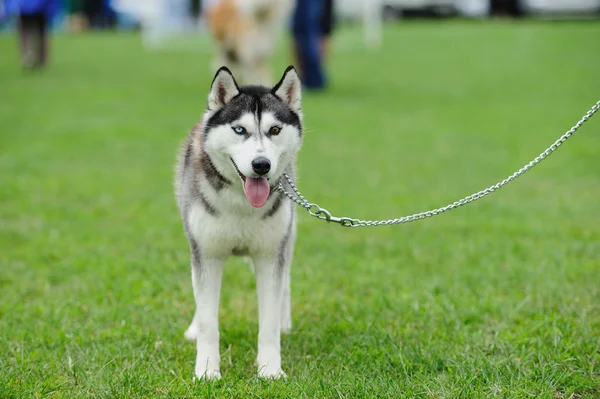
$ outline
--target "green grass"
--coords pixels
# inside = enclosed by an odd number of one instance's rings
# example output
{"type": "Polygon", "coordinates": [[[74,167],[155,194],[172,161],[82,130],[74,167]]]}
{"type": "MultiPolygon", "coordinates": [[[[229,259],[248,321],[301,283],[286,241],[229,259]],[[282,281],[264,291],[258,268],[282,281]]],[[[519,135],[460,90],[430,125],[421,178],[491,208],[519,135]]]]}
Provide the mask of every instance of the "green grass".
{"type": "MultiPolygon", "coordinates": [[[[186,242],[173,196],[171,178],[177,146],[204,110],[210,81],[209,50],[204,41],[162,52],[145,53],[137,36],[106,34],[55,38],[52,67],[44,73],[20,73],[14,37],[0,36],[0,398],[280,397],[285,398],[599,398],[600,389],[600,116],[596,116],[553,156],[526,175],[486,199],[447,214],[409,225],[349,230],[301,215],[292,282],[294,330],[282,342],[287,381],[265,382],[255,378],[257,310],[253,276],[243,262],[232,259],[225,271],[221,309],[222,381],[209,384],[191,382],[196,348],[182,337],[194,311],[186,242]]],[[[337,214],[363,218],[392,218],[440,206],[497,182],[526,163],[576,122],[600,97],[598,23],[495,22],[405,23],[385,28],[383,52],[369,53],[362,47],[359,29],[339,30],[330,67],[332,86],[328,93],[304,95],[306,133],[300,159],[300,187],[307,197],[337,214]]],[[[280,72],[287,64],[287,50],[283,45],[275,64],[280,72]]]]}

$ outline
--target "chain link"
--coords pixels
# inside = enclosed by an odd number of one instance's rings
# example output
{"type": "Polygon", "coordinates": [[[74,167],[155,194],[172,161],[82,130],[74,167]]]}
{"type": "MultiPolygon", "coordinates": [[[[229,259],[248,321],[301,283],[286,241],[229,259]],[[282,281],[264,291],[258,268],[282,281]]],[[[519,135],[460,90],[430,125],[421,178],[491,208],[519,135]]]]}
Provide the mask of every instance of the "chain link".
{"type": "Polygon", "coordinates": [[[431,217],[475,201],[497,190],[526,172],[546,158],[551,154],[570,137],[590,118],[600,109],[600,101],[598,101],[576,124],[544,151],[527,164],[503,180],[485,189],[458,200],[443,207],[411,215],[393,219],[376,221],[370,220],[363,220],[345,217],[333,217],[330,212],[316,204],[308,202],[293,183],[288,174],[283,175],[289,186],[293,191],[295,195],[289,193],[285,189],[282,183],[280,182],[277,189],[294,202],[308,211],[310,215],[319,219],[337,223],[344,227],[360,227],[390,225],[407,223],[431,217]]]}

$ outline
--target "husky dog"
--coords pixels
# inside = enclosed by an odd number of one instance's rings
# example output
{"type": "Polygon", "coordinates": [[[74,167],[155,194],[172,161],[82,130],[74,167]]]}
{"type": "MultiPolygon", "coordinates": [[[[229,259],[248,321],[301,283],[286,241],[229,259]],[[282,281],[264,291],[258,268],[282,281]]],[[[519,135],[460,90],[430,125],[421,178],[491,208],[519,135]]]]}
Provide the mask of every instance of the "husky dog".
{"type": "Polygon", "coordinates": [[[239,86],[228,68],[222,67],[215,75],[208,98],[208,107],[201,120],[187,136],[178,157],[175,183],[177,200],[191,253],[192,282],[196,305],[195,315],[185,334],[187,339],[196,340],[197,346],[195,373],[196,378],[220,378],[220,366],[218,312],[223,263],[232,255],[249,257],[255,268],[259,315],[258,350],[257,361],[259,377],[276,378],[286,376],[281,367],[280,334],[291,329],[290,273],[296,229],[294,204],[275,189],[284,172],[293,177],[295,157],[302,144],[301,83],[295,69],[290,66],[272,89],[261,86],[239,86]]]}
{"type": "Polygon", "coordinates": [[[294,0],[213,0],[214,5],[207,6],[206,17],[210,33],[215,42],[216,48],[216,56],[212,63],[217,67],[225,65],[234,71],[239,80],[244,84],[273,85],[269,62],[279,39],[293,10],[294,0]]]}

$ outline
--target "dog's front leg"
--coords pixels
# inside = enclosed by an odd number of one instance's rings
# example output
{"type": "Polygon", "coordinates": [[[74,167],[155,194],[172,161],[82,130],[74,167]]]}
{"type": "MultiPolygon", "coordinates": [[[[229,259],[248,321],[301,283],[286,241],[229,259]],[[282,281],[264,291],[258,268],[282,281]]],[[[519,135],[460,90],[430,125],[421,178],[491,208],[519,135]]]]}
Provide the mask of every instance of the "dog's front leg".
{"type": "Polygon", "coordinates": [[[195,368],[195,378],[217,379],[221,378],[220,367],[218,314],[222,276],[223,260],[202,258],[199,253],[192,256],[192,278],[196,307],[194,318],[185,335],[187,339],[196,339],[197,353],[195,368]]]}
{"type": "Polygon", "coordinates": [[[277,258],[269,258],[265,259],[255,258],[254,260],[256,271],[256,284],[258,301],[259,319],[258,349],[257,362],[259,376],[265,378],[275,378],[286,377],[281,367],[280,341],[281,327],[282,289],[284,268],[279,263],[277,258]]]}
{"type": "Polygon", "coordinates": [[[282,292],[281,324],[281,332],[285,334],[290,334],[292,326],[291,305],[291,262],[286,260],[283,265],[282,292]]]}

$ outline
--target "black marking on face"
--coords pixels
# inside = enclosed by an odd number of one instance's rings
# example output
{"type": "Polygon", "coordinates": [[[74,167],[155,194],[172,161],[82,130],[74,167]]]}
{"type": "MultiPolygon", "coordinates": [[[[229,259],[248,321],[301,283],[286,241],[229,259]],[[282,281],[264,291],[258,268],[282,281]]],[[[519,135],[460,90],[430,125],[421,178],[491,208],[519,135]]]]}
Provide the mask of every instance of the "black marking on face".
{"type": "Polygon", "coordinates": [[[277,120],[284,124],[290,125],[296,127],[299,131],[300,136],[302,136],[302,127],[299,115],[296,113],[284,103],[278,97],[273,94],[270,94],[262,98],[263,105],[266,111],[272,112],[277,120]]]}
{"type": "Polygon", "coordinates": [[[206,152],[201,155],[201,167],[209,183],[216,191],[220,191],[222,189],[226,186],[231,184],[231,182],[223,176],[218,171],[210,159],[210,158],[206,152]]]}
{"type": "MultiPolygon", "coordinates": [[[[262,98],[258,95],[253,95],[254,98],[255,112],[256,117],[257,121],[257,126],[261,126],[261,121],[263,109],[261,99],[262,98]]],[[[260,135],[260,130],[259,133],[260,135]]]]}
{"type": "Polygon", "coordinates": [[[262,115],[267,112],[273,113],[276,119],[282,123],[296,127],[300,132],[300,136],[302,136],[302,128],[300,118],[291,108],[278,97],[271,92],[268,88],[260,86],[243,86],[239,88],[239,94],[234,97],[223,107],[217,111],[208,119],[205,130],[205,137],[208,137],[212,129],[223,125],[227,125],[236,121],[246,114],[250,114],[257,115],[259,126],[262,115]]]}
{"type": "Polygon", "coordinates": [[[262,145],[263,143],[264,136],[260,130],[262,115],[262,111],[261,100],[259,96],[253,96],[254,98],[254,103],[255,107],[254,114],[256,126],[260,127],[259,128],[257,135],[262,145]]]}

